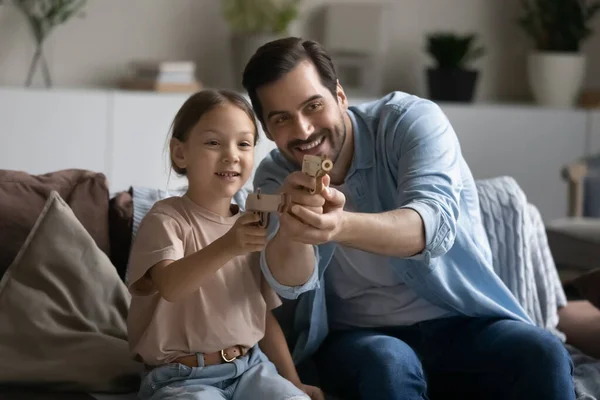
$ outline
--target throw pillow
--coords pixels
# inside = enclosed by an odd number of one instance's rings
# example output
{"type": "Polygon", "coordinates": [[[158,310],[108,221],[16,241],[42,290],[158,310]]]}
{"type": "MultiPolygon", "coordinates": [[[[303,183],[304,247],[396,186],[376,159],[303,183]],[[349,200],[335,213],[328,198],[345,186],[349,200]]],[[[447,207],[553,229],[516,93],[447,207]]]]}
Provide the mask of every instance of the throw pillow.
{"type": "Polygon", "coordinates": [[[132,190],[117,193],[109,202],[109,227],[110,249],[110,258],[120,277],[124,282],[126,275],[128,261],[132,239],[133,223],[133,205],[132,190]]]}
{"type": "Polygon", "coordinates": [[[571,282],[571,283],[577,290],[582,297],[592,303],[596,308],[600,309],[600,267],[589,272],[579,276],[571,282]]]}
{"type": "Polygon", "coordinates": [[[69,205],[76,216],[90,234],[102,251],[109,255],[108,214],[108,207],[109,195],[106,177],[102,174],[84,170],[70,169],[39,175],[32,175],[22,171],[0,170],[0,277],[13,261],[35,223],[46,202],[51,191],[56,190],[69,205]]]}
{"type": "Polygon", "coordinates": [[[131,297],[106,254],[101,251],[65,201],[53,190],[22,248],[0,282],[0,384],[31,385],[44,386],[52,390],[103,392],[130,392],[137,390],[142,366],[131,358],[127,338],[126,318],[131,297]]]}

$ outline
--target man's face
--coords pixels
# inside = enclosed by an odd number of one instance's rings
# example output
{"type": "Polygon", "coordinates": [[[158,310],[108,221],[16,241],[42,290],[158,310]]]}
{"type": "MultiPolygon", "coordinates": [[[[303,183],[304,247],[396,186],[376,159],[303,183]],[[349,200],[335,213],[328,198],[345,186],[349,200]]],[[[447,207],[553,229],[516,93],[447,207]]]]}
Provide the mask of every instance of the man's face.
{"type": "Polygon", "coordinates": [[[291,71],[275,82],[261,87],[256,91],[263,108],[263,117],[265,121],[267,130],[284,156],[299,166],[302,165],[304,154],[325,156],[331,159],[335,164],[345,140],[346,132],[343,116],[347,108],[347,101],[342,88],[338,85],[337,98],[321,83],[317,70],[311,62],[307,61],[301,63],[291,71]]]}

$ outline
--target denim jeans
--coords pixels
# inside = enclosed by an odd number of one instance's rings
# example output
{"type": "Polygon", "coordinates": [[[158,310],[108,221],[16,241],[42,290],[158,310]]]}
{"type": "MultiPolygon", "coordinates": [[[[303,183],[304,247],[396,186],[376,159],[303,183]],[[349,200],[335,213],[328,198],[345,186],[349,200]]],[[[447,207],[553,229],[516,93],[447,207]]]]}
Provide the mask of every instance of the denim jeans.
{"type": "Polygon", "coordinates": [[[313,359],[318,365],[319,381],[323,390],[347,399],[391,400],[432,399],[443,399],[455,397],[460,399],[567,400],[575,399],[572,362],[562,342],[545,330],[515,320],[459,317],[451,317],[442,319],[427,321],[406,327],[398,327],[382,329],[366,329],[331,332],[313,359]]]}
{"type": "Polygon", "coordinates": [[[138,398],[155,400],[164,399],[215,400],[252,400],[256,399],[273,400],[310,400],[308,396],[290,382],[278,374],[274,365],[267,358],[257,345],[252,348],[246,355],[237,359],[230,363],[208,366],[203,366],[203,358],[198,354],[198,367],[193,368],[177,363],[169,364],[154,369],[143,375],[138,398]]]}

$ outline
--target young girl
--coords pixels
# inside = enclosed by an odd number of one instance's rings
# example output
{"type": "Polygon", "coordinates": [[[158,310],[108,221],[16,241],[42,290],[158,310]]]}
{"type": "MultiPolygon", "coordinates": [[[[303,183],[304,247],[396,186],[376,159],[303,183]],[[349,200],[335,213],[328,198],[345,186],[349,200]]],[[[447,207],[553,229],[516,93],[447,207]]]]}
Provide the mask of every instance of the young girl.
{"type": "Polygon", "coordinates": [[[174,119],[170,144],[171,163],[174,170],[188,178],[188,192],[181,197],[173,197],[157,202],[140,224],[132,249],[129,266],[129,279],[132,298],[128,321],[130,347],[135,356],[143,361],[146,367],[139,394],[140,398],[233,399],[308,399],[323,399],[320,389],[301,384],[281,329],[270,310],[282,304],[262,275],[255,255],[266,245],[265,230],[257,227],[258,217],[251,213],[242,215],[238,207],[232,204],[232,198],[248,179],[253,167],[257,128],[251,106],[238,94],[222,90],[204,90],[190,97],[184,104],[174,119]]]}

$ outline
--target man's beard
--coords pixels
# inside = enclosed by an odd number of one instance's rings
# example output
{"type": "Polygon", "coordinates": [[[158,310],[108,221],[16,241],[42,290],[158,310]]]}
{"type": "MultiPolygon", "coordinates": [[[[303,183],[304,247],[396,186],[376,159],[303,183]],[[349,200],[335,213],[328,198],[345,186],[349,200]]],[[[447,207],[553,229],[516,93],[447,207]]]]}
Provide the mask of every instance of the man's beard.
{"type": "Polygon", "coordinates": [[[330,129],[323,129],[317,133],[313,133],[307,140],[294,140],[288,143],[286,151],[281,152],[286,159],[298,167],[302,167],[302,161],[298,161],[294,154],[296,147],[313,142],[323,137],[323,141],[329,141],[331,148],[331,154],[327,154],[323,155],[330,158],[334,164],[339,157],[346,138],[346,127],[343,122],[340,124],[335,126],[335,137],[330,129]]]}

